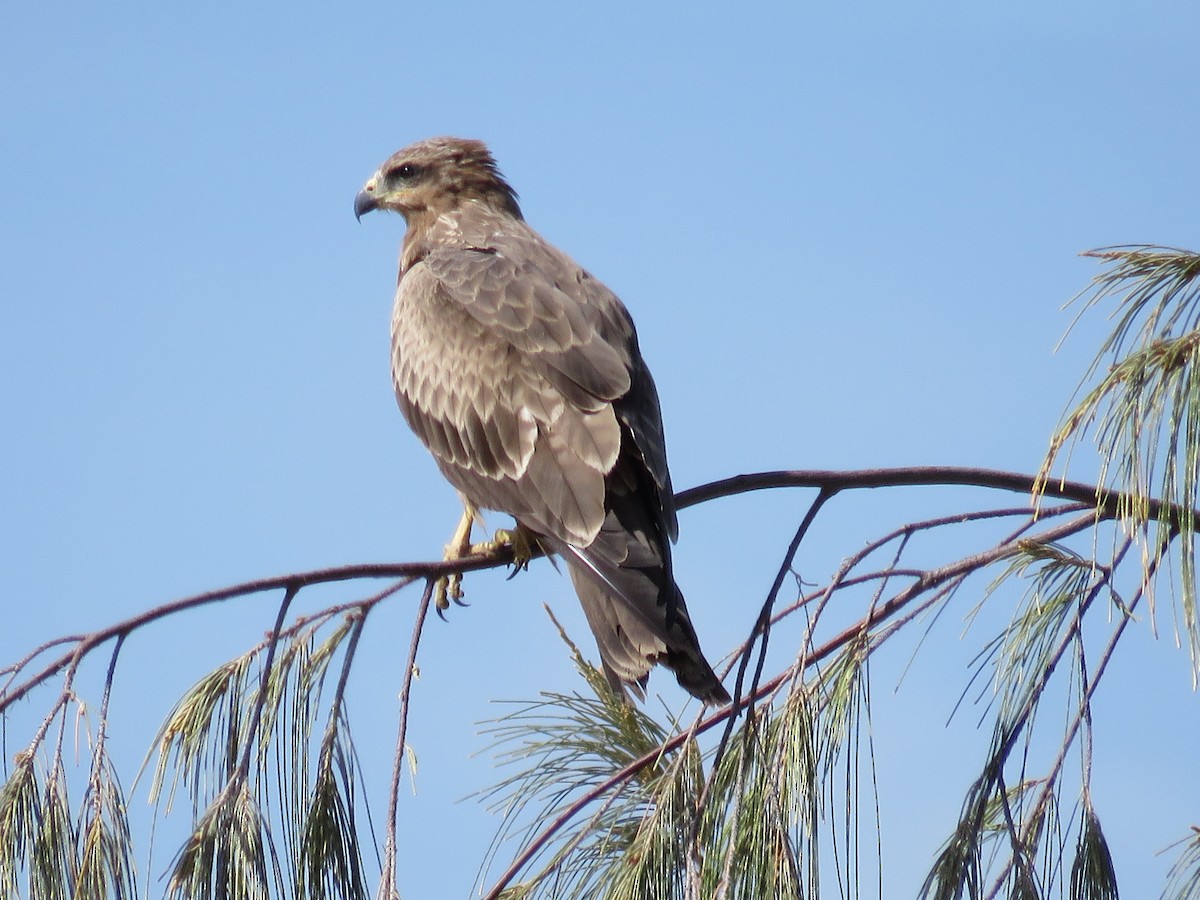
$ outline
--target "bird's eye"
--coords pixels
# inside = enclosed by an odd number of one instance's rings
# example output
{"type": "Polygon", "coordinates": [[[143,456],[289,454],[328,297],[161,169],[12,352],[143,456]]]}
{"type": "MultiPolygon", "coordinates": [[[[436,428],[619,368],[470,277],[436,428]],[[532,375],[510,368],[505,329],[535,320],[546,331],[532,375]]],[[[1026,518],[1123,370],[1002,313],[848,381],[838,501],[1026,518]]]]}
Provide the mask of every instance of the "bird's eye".
{"type": "Polygon", "coordinates": [[[408,163],[404,163],[391,170],[390,176],[402,180],[408,180],[414,177],[417,173],[417,167],[408,163]]]}

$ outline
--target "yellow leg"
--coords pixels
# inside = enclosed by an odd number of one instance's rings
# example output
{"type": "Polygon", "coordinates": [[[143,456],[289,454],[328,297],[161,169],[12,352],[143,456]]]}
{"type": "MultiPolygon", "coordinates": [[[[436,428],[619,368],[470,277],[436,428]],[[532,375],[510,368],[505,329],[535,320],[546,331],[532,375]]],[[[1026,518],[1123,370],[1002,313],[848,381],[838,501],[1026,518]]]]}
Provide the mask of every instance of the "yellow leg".
{"type": "MultiPolygon", "coordinates": [[[[464,511],[461,519],[444,551],[443,559],[447,561],[456,560],[475,552],[471,542],[471,531],[477,516],[477,510],[470,504],[464,500],[464,511]]],[[[435,586],[434,599],[437,610],[447,610],[451,600],[459,601],[463,595],[461,584],[461,574],[456,573],[440,578],[435,586]]]]}
{"type": "MultiPolygon", "coordinates": [[[[449,543],[445,546],[443,559],[448,561],[461,559],[470,555],[488,554],[509,546],[513,554],[514,573],[527,568],[533,554],[533,548],[536,538],[518,523],[514,529],[498,529],[491,540],[476,544],[471,543],[472,528],[478,517],[478,510],[464,499],[464,513],[449,543]]],[[[448,608],[451,600],[460,601],[463,595],[461,574],[455,573],[438,579],[434,591],[435,606],[440,611],[448,608]]]]}

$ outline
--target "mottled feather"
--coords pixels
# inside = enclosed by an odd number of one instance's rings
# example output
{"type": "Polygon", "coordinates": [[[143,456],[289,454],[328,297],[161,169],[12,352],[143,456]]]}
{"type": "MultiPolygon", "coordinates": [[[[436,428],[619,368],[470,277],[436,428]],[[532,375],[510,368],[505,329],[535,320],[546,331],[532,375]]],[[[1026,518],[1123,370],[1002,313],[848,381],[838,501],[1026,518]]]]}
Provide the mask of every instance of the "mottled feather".
{"type": "Polygon", "coordinates": [[[409,425],[431,452],[445,477],[475,506],[509,513],[565,559],[600,652],[602,667],[616,690],[628,687],[640,694],[654,662],[670,667],[683,687],[707,703],[727,702],[728,695],[704,658],[673,573],[670,546],[678,531],[657,391],[639,349],[633,321],[617,296],[525,224],[515,195],[482,142],[437,137],[397,152],[379,169],[356,198],[356,214],[378,208],[400,211],[408,221],[392,323],[392,368],[398,403],[409,425]]]}

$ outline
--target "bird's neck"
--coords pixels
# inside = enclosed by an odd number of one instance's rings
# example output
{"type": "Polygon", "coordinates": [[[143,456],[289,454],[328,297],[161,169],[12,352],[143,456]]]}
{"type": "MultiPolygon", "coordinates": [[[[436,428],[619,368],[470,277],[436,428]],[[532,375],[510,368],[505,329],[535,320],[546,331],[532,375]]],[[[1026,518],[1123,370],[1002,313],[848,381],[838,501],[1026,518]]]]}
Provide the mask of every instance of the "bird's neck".
{"type": "Polygon", "coordinates": [[[505,227],[512,228],[514,221],[509,213],[473,198],[469,198],[439,211],[428,209],[416,210],[407,214],[407,229],[401,252],[401,267],[403,272],[424,258],[432,248],[487,246],[495,233],[505,227]]]}
{"type": "Polygon", "coordinates": [[[407,212],[405,216],[407,227],[400,254],[401,275],[424,257],[436,242],[433,232],[439,217],[434,211],[426,208],[407,212]]]}

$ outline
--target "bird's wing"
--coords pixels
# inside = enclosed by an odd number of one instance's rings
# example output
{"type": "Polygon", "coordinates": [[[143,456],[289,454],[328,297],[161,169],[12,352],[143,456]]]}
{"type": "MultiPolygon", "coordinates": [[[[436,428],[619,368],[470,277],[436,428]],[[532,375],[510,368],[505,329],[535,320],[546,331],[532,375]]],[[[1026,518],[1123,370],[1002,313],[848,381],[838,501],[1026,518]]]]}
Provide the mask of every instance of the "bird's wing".
{"type": "Polygon", "coordinates": [[[436,246],[404,274],[398,289],[394,336],[394,373],[402,410],[452,483],[477,505],[509,512],[535,530],[576,545],[587,545],[597,535],[604,518],[604,475],[614,467],[621,444],[621,428],[611,402],[629,392],[630,373],[624,346],[610,344],[596,327],[596,316],[563,289],[578,283],[578,268],[560,260],[552,272],[546,261],[529,258],[544,245],[534,237],[500,247],[436,246]]]}
{"type": "Polygon", "coordinates": [[[430,252],[423,261],[448,295],[486,329],[507,341],[557,389],[567,401],[581,409],[593,412],[628,392],[630,385],[629,356],[625,347],[610,343],[597,327],[597,317],[580,301],[579,278],[582,272],[567,258],[548,252],[549,248],[534,236],[524,238],[496,236],[483,247],[441,247],[430,252]]]}
{"type": "Polygon", "coordinates": [[[481,246],[464,249],[444,247],[429,254],[424,261],[448,292],[478,323],[507,339],[540,369],[547,382],[578,408],[594,412],[610,402],[654,485],[665,533],[674,541],[678,530],[659,402],[654,382],[640,352],[632,319],[616,295],[567,256],[531,232],[491,233],[481,246]]]}

